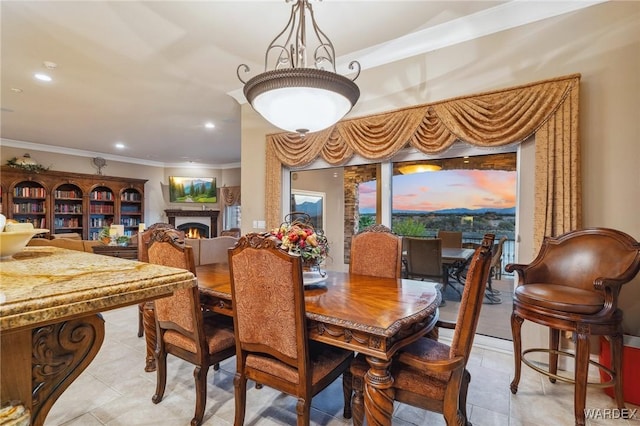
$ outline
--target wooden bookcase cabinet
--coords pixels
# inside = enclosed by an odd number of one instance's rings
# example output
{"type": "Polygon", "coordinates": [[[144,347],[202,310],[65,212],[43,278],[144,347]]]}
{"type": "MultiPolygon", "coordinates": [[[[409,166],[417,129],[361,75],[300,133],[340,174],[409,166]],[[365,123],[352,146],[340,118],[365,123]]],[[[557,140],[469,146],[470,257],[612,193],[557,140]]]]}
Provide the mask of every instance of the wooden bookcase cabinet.
{"type": "Polygon", "coordinates": [[[111,224],[124,224],[125,235],[132,236],[138,232],[138,225],[144,221],[144,186],[147,180],[54,171],[34,173],[7,166],[2,166],[0,178],[0,209],[5,216],[22,222],[32,222],[36,228],[49,228],[51,234],[72,233],[79,233],[83,239],[97,239],[100,229],[111,224]]]}

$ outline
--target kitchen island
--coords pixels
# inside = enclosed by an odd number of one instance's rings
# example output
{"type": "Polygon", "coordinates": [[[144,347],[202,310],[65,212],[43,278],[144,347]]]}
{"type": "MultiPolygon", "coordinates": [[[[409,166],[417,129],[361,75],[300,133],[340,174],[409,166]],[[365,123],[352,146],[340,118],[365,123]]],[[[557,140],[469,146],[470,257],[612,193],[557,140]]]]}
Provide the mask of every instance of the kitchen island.
{"type": "Polygon", "coordinates": [[[104,323],[100,312],[170,295],[177,289],[196,286],[194,275],[185,270],[52,247],[26,247],[22,252],[0,262],[0,402],[4,405],[12,401],[18,401],[31,411],[31,425],[42,425],[53,403],[92,361],[99,350],[104,338],[104,323]]]}

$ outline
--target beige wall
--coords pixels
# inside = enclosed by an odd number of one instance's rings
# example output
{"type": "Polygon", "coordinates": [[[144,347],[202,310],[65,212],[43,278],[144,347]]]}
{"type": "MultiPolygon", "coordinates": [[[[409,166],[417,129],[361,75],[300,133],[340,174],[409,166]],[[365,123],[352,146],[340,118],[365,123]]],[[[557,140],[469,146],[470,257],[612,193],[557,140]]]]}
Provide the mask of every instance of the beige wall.
{"type": "MultiPolygon", "coordinates": [[[[583,157],[584,226],[602,226],[620,229],[640,240],[640,121],[638,117],[640,106],[640,2],[608,2],[573,13],[485,37],[388,65],[363,71],[358,81],[362,94],[361,100],[351,113],[353,117],[495,89],[509,87],[575,73],[581,73],[580,129],[583,157]]],[[[245,104],[242,109],[242,181],[252,185],[243,185],[243,232],[249,231],[253,220],[264,219],[264,155],[265,133],[274,131],[245,104]]],[[[520,214],[521,262],[529,262],[534,255],[531,240],[533,200],[527,183],[528,175],[522,177],[520,214]]],[[[625,311],[625,330],[640,336],[640,277],[624,287],[621,305],[625,311]]],[[[520,160],[525,170],[532,171],[535,148],[531,145],[522,150],[520,160]]]]}

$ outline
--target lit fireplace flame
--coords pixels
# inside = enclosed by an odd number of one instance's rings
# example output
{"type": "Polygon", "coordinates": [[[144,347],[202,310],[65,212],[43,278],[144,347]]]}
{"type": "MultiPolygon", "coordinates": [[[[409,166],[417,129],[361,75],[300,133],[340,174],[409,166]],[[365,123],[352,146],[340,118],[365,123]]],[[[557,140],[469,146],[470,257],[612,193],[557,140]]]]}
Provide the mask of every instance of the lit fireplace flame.
{"type": "Polygon", "coordinates": [[[199,239],[203,238],[200,233],[199,229],[195,228],[189,228],[185,236],[186,238],[195,239],[199,239]]]}

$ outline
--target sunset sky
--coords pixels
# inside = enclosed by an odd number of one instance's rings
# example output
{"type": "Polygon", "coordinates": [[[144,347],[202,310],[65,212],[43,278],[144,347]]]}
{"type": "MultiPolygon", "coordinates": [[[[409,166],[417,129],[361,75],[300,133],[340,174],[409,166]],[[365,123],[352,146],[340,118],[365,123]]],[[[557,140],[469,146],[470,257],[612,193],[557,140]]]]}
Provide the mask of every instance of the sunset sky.
{"type": "MultiPolygon", "coordinates": [[[[516,203],[516,171],[480,170],[442,170],[444,171],[418,173],[407,175],[397,175],[393,177],[393,210],[406,210],[431,211],[454,208],[478,209],[483,208],[507,208],[514,207],[516,203]]],[[[360,212],[375,212],[375,181],[360,184],[359,188],[360,212]]]]}

